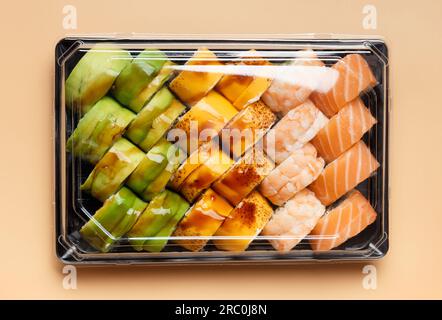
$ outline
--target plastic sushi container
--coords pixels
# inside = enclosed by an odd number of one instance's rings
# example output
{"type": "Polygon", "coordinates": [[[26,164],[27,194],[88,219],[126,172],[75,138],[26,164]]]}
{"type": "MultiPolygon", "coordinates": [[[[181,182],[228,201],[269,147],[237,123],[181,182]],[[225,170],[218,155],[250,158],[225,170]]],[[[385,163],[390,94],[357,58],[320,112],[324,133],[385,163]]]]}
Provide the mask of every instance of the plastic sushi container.
{"type": "Polygon", "coordinates": [[[123,37],[119,38],[73,37],[61,39],[55,49],[55,180],[56,254],[62,262],[72,264],[286,264],[302,262],[366,261],[383,257],[388,249],[388,135],[389,119],[388,50],[383,38],[371,38],[336,36],[324,38],[307,36],[285,36],[197,38],[177,36],[123,37]]]}

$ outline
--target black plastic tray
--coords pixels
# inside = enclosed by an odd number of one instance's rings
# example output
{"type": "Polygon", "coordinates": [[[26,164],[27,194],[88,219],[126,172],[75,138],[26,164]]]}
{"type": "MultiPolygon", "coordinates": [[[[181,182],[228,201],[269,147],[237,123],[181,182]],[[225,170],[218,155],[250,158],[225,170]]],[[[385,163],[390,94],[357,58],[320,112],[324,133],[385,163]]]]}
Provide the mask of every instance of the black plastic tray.
{"type": "Polygon", "coordinates": [[[388,49],[383,39],[261,39],[257,40],[237,39],[208,39],[204,40],[186,39],[161,39],[65,38],[58,42],[55,49],[55,134],[54,138],[55,174],[55,191],[56,254],[62,262],[72,264],[128,264],[239,263],[287,263],[325,261],[364,261],[383,257],[388,250],[388,215],[389,211],[388,156],[389,91],[388,82],[388,49]],[[209,243],[203,252],[192,253],[174,245],[167,245],[162,253],[141,253],[133,251],[129,245],[123,242],[110,253],[97,253],[81,240],[78,231],[87,219],[81,210],[95,211],[101,204],[93,198],[78,194],[78,183],[87,177],[75,173],[88,173],[92,170],[91,166],[73,158],[62,149],[62,141],[72,133],[73,125],[79,120],[68,111],[64,112],[62,84],[83,53],[77,50],[80,46],[97,44],[101,42],[122,44],[127,49],[139,50],[140,46],[163,48],[166,44],[169,49],[175,45],[177,51],[184,47],[195,49],[200,46],[225,47],[228,51],[239,50],[234,47],[241,45],[241,50],[259,46],[259,50],[296,50],[301,46],[312,45],[330,47],[330,56],[341,56],[353,47],[365,46],[368,50],[364,55],[379,82],[377,86],[361,97],[378,122],[363,138],[381,165],[376,174],[365,181],[357,187],[370,202],[378,214],[377,220],[358,235],[352,238],[337,248],[327,252],[313,252],[304,240],[293,250],[287,253],[280,253],[273,250],[267,241],[258,239],[253,241],[253,245],[244,253],[220,252],[209,243]]]}

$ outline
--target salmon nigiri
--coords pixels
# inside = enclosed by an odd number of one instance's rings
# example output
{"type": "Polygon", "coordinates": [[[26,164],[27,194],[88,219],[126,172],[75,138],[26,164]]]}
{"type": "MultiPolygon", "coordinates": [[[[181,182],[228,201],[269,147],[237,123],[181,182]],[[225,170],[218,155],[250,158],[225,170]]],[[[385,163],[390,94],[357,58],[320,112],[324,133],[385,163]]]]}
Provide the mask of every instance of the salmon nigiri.
{"type": "Polygon", "coordinates": [[[310,234],[312,239],[310,241],[311,246],[314,251],[326,251],[338,246],[350,238],[358,234],[376,220],[376,212],[371,206],[368,200],[358,191],[354,190],[338,205],[326,213],[318,222],[310,234]]]}
{"type": "Polygon", "coordinates": [[[365,133],[376,123],[376,119],[373,117],[360,98],[356,98],[339,111],[335,116],[333,116],[325,127],[321,129],[311,142],[316,148],[320,156],[328,163],[332,161],[348,149],[355,143],[360,140],[365,133]]]}
{"type": "Polygon", "coordinates": [[[339,76],[333,87],[325,93],[314,91],[310,97],[315,104],[327,117],[331,117],[339,111],[344,105],[357,97],[362,92],[375,85],[377,81],[370,68],[366,60],[359,54],[349,54],[335,63],[332,68],[339,72],[339,76]]]}
{"type": "Polygon", "coordinates": [[[276,205],[282,205],[295,195],[295,194],[303,189],[315,180],[321,172],[325,163],[322,158],[318,158],[316,149],[309,142],[303,147],[296,150],[284,161],[273,170],[271,172],[263,181],[260,186],[261,193],[276,205]]]}
{"type": "Polygon", "coordinates": [[[308,188],[315,193],[318,198],[324,205],[328,206],[350,190],[357,186],[361,182],[368,178],[379,166],[379,164],[364,142],[360,141],[332,162],[328,164],[319,176],[308,188]]]}
{"type": "Polygon", "coordinates": [[[269,157],[278,164],[284,161],[295,150],[300,148],[308,142],[326,125],[328,120],[318,108],[309,100],[307,100],[296,108],[288,112],[268,133],[264,139],[265,150],[269,157]]]}
{"type": "Polygon", "coordinates": [[[274,236],[281,237],[281,239],[271,239],[269,241],[274,248],[279,251],[289,251],[299,243],[303,238],[309,234],[325,211],[325,207],[321,203],[310,190],[304,189],[298,193],[283,206],[278,208],[273,215],[271,219],[264,228],[261,235],[270,236],[274,236]]]}
{"type": "MultiPolygon", "coordinates": [[[[263,95],[262,99],[272,110],[272,111],[284,114],[295,108],[307,100],[312,91],[312,89],[302,85],[292,83],[275,78],[271,85],[263,95]]],[[[320,67],[324,66],[323,62],[319,59],[314,51],[310,50],[307,50],[298,52],[299,57],[293,60],[288,66],[305,67],[320,67]]]]}

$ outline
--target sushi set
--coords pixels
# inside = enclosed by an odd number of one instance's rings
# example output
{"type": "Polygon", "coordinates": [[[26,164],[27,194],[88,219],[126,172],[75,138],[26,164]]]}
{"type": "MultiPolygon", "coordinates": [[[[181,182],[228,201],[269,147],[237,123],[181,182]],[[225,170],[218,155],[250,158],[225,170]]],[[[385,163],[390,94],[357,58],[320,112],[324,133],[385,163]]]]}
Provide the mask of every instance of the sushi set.
{"type": "Polygon", "coordinates": [[[169,264],[280,263],[369,260],[383,257],[388,249],[388,51],[383,39],[312,39],[296,38],[236,39],[165,39],[73,38],[62,39],[56,46],[55,104],[55,181],[56,254],[64,263],[105,264],[169,264]]]}

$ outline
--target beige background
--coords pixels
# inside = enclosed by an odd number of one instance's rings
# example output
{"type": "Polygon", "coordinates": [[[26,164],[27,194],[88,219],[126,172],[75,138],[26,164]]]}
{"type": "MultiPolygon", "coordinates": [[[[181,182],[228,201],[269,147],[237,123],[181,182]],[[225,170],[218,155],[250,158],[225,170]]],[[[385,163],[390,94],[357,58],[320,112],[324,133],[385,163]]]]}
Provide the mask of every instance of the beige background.
{"type": "Polygon", "coordinates": [[[0,134],[2,146],[0,169],[1,220],[0,225],[0,298],[227,298],[442,298],[442,209],[441,182],[442,107],[440,101],[442,2],[429,0],[411,1],[282,1],[272,0],[266,3],[255,0],[239,1],[158,1],[81,1],[2,1],[0,5],[0,27],[2,31],[2,47],[0,60],[1,116],[0,134]],[[208,267],[150,268],[145,267],[79,268],[77,290],[64,290],[62,284],[62,265],[55,259],[52,201],[52,118],[54,47],[58,39],[69,33],[106,33],[110,32],[195,33],[284,33],[323,32],[385,35],[390,48],[393,113],[391,124],[391,246],[386,258],[376,263],[378,280],[376,291],[362,288],[362,264],[330,265],[311,265],[276,267],[208,267]],[[367,31],[362,28],[362,6],[368,3],[375,4],[378,11],[378,29],[367,31]],[[74,4],[78,11],[78,29],[71,31],[62,28],[62,7],[67,4],[74,4]]]}

